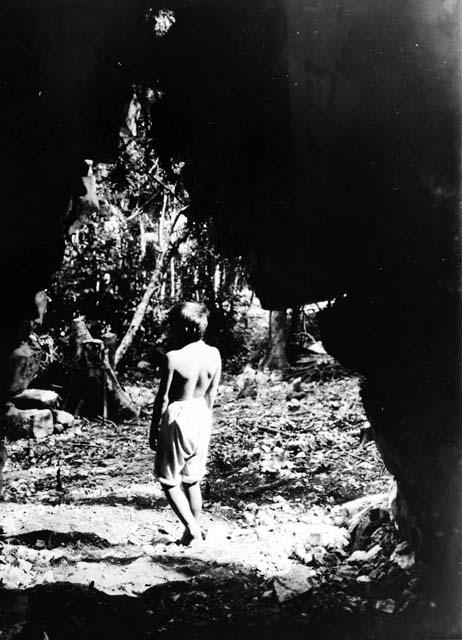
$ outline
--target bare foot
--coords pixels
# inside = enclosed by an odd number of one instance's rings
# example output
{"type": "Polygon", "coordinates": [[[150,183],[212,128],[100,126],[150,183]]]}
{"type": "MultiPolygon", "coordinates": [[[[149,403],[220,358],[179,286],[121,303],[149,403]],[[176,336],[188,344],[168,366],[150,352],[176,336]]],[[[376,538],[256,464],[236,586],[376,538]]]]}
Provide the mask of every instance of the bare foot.
{"type": "Polygon", "coordinates": [[[182,545],[189,546],[194,543],[199,541],[203,541],[205,539],[200,529],[198,529],[193,532],[186,528],[183,534],[178,543],[182,545]]]}

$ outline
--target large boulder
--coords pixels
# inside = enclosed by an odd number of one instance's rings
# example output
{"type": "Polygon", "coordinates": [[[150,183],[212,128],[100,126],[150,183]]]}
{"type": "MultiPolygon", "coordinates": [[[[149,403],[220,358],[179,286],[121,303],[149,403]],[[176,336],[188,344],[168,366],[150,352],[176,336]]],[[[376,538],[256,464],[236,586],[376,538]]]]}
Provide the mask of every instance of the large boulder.
{"type": "Polygon", "coordinates": [[[64,430],[70,428],[74,425],[75,420],[74,416],[70,413],[62,410],[53,410],[52,412],[54,420],[55,426],[55,430],[59,431],[64,430]]]}
{"type": "Polygon", "coordinates": [[[37,350],[32,348],[28,343],[24,341],[14,350],[9,359],[10,377],[9,389],[7,390],[9,394],[13,395],[22,393],[27,388],[30,383],[38,374],[40,366],[40,355],[37,350]]]}
{"type": "Polygon", "coordinates": [[[56,392],[50,390],[34,389],[27,389],[13,396],[11,399],[12,404],[19,409],[30,409],[34,408],[39,409],[47,408],[50,409],[55,408],[59,404],[60,398],[56,392]]]}
{"type": "Polygon", "coordinates": [[[2,428],[7,438],[11,440],[16,440],[22,438],[31,438],[42,439],[53,433],[54,427],[52,412],[48,409],[33,409],[21,410],[16,408],[12,405],[9,405],[6,411],[1,418],[1,422],[2,428]]]}

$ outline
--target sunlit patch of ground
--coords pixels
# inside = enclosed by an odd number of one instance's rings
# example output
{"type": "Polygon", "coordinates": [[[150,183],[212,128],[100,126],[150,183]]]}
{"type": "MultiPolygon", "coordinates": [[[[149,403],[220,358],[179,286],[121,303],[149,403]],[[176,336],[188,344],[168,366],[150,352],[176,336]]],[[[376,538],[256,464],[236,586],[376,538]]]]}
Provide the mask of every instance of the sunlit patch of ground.
{"type": "Polygon", "coordinates": [[[19,637],[102,637],[102,627],[120,638],[136,608],[136,637],[147,638],[160,633],[172,637],[190,627],[192,637],[210,637],[220,628],[230,637],[237,631],[247,638],[262,627],[277,635],[288,618],[293,637],[309,624],[317,624],[327,614],[332,621],[336,616],[371,615],[375,621],[404,616],[417,588],[412,556],[406,547],[393,559],[398,540],[392,523],[382,523],[356,557],[349,543],[348,524],[340,515],[338,505],[358,497],[387,491],[390,481],[373,443],[359,448],[359,430],[366,422],[359,399],[357,379],[351,378],[302,385],[295,402],[291,385],[273,377],[241,397],[231,379],[224,381],[217,404],[208,478],[204,484],[206,544],[188,550],[174,543],[181,531],[151,475],[153,456],[146,443],[153,391],[145,385],[130,386],[129,391],[143,409],[140,420],[129,425],[82,421],[77,430],[38,441],[19,441],[11,445],[2,512],[0,575],[4,588],[0,638],[19,637]],[[49,598],[62,599],[67,618],[50,605],[49,598]]]}

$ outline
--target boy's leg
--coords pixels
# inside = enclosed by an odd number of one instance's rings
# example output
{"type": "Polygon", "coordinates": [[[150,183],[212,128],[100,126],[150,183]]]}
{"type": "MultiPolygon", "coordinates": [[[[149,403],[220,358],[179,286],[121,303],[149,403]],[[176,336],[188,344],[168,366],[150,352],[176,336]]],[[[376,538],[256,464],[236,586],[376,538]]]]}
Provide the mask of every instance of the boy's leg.
{"type": "Polygon", "coordinates": [[[169,504],[174,512],[182,523],[189,534],[191,540],[196,538],[200,540],[201,534],[199,526],[192,511],[187,497],[180,486],[176,485],[172,487],[166,485],[162,485],[164,491],[169,504]]]}
{"type": "Polygon", "coordinates": [[[200,482],[195,482],[197,483],[189,484],[183,483],[183,489],[189,504],[192,513],[197,523],[199,523],[202,507],[202,498],[200,486],[200,482]]]}

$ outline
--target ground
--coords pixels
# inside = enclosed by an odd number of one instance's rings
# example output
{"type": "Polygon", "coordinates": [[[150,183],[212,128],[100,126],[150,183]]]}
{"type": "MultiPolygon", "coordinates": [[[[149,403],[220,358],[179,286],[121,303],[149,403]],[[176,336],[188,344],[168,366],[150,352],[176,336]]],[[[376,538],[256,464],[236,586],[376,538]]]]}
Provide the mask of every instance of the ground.
{"type": "Polygon", "coordinates": [[[350,375],[308,383],[283,381],[280,376],[247,372],[235,379],[225,377],[217,402],[208,476],[204,483],[206,543],[190,550],[175,543],[181,531],[152,475],[153,456],[146,441],[153,396],[153,386],[140,380],[126,388],[142,409],[139,421],[117,426],[109,422],[81,420],[73,430],[40,441],[21,440],[11,445],[2,505],[2,533],[0,554],[1,601],[0,638],[86,638],[216,637],[303,637],[308,628],[328,637],[386,638],[391,624],[400,626],[416,599],[417,579],[412,551],[399,538],[384,506],[391,482],[373,442],[360,447],[360,429],[367,426],[359,398],[358,380],[350,375]],[[367,506],[366,514],[358,519],[358,513],[367,506]]]}

